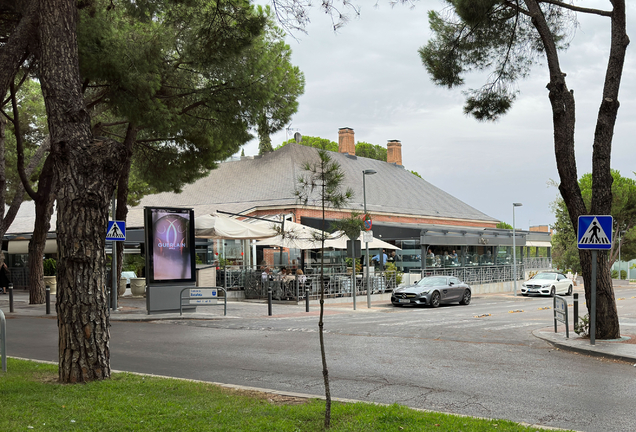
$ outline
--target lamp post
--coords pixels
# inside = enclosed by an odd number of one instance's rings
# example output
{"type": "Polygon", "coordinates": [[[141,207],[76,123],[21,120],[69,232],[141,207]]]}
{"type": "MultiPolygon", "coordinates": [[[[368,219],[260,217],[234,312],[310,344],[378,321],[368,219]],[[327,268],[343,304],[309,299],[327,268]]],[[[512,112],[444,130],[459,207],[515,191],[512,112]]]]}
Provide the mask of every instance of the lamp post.
{"type": "Polygon", "coordinates": [[[517,278],[516,249],[516,245],[515,212],[515,207],[522,206],[522,203],[513,203],[513,268],[514,290],[514,296],[518,295],[517,294],[517,278]]]}
{"type": "MultiPolygon", "coordinates": [[[[366,278],[367,300],[367,304],[368,308],[371,308],[371,293],[369,287],[369,251],[368,242],[365,242],[366,256],[365,255],[366,267],[366,278]]],[[[366,175],[372,175],[378,172],[374,170],[369,169],[362,171],[363,175],[363,191],[364,209],[365,217],[367,213],[366,202],[366,175]]]]}
{"type": "Polygon", "coordinates": [[[625,233],[625,231],[619,231],[619,238],[618,253],[618,257],[619,271],[618,269],[619,280],[621,280],[622,279],[621,274],[621,245],[622,235],[626,234],[625,233]]]}

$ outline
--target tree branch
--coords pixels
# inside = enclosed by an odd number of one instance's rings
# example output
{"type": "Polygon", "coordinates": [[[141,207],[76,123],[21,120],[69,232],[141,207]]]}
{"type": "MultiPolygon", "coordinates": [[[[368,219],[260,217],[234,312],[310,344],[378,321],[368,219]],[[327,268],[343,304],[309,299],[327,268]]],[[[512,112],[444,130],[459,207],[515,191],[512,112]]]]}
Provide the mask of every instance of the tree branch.
{"type": "Polygon", "coordinates": [[[566,3],[562,1],[558,0],[539,0],[538,3],[545,3],[555,5],[567,9],[578,12],[598,15],[602,16],[611,17],[613,13],[612,11],[606,11],[598,9],[589,8],[581,7],[566,3]]]}

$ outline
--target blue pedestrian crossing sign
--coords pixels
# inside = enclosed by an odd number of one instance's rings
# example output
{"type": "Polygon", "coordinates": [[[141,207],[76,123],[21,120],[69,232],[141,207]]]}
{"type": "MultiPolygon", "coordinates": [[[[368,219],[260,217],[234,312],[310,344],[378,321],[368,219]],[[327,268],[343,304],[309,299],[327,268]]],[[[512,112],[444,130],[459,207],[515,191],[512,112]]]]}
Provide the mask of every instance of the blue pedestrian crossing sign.
{"type": "Polygon", "coordinates": [[[587,215],[578,217],[578,232],[577,236],[579,249],[602,250],[607,250],[611,249],[612,243],[613,221],[612,216],[602,215],[587,215]]]}
{"type": "Polygon", "coordinates": [[[108,223],[106,239],[108,241],[126,241],[126,230],[125,221],[109,221],[108,223]]]}

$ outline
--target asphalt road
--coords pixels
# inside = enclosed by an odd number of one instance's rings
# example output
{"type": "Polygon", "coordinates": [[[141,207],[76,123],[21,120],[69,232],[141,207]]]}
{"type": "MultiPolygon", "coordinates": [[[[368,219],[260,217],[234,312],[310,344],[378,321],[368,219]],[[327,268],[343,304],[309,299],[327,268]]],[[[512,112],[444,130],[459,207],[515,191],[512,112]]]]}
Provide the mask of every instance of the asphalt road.
{"type": "MultiPolygon", "coordinates": [[[[630,431],[636,429],[633,411],[636,389],[634,365],[562,351],[531,335],[532,330],[553,326],[552,299],[499,296],[475,297],[470,306],[443,306],[437,309],[386,306],[372,309],[329,308],[325,316],[326,350],[333,396],[385,403],[396,403],[419,408],[476,416],[490,417],[585,431],[630,431]]],[[[125,370],[319,395],[324,394],[319,348],[317,316],[293,312],[287,316],[241,319],[135,322],[113,322],[111,333],[111,368],[125,370]]],[[[12,356],[57,361],[57,328],[55,319],[17,317],[8,320],[8,345],[12,356]]],[[[636,289],[620,288],[617,292],[620,316],[636,318],[636,289]]],[[[636,334],[635,327],[623,329],[622,334],[636,334]]]]}

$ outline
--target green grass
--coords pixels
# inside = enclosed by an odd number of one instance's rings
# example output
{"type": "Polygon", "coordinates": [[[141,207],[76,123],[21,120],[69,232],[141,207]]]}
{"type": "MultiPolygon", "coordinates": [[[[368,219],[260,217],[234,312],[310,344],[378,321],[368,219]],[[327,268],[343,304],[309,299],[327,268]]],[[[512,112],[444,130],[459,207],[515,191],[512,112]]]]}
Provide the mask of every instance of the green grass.
{"type": "MultiPolygon", "coordinates": [[[[57,366],[8,358],[8,371],[0,374],[0,431],[48,430],[53,431],[282,431],[321,431],[324,419],[324,401],[314,400],[291,403],[264,393],[234,391],[205,383],[142,376],[125,373],[113,374],[111,379],[87,384],[65,385],[57,383],[57,366]]],[[[535,431],[540,429],[526,427],[505,420],[487,420],[416,411],[399,405],[381,406],[363,403],[347,404],[334,402],[332,409],[332,431],[535,431]]]]}

